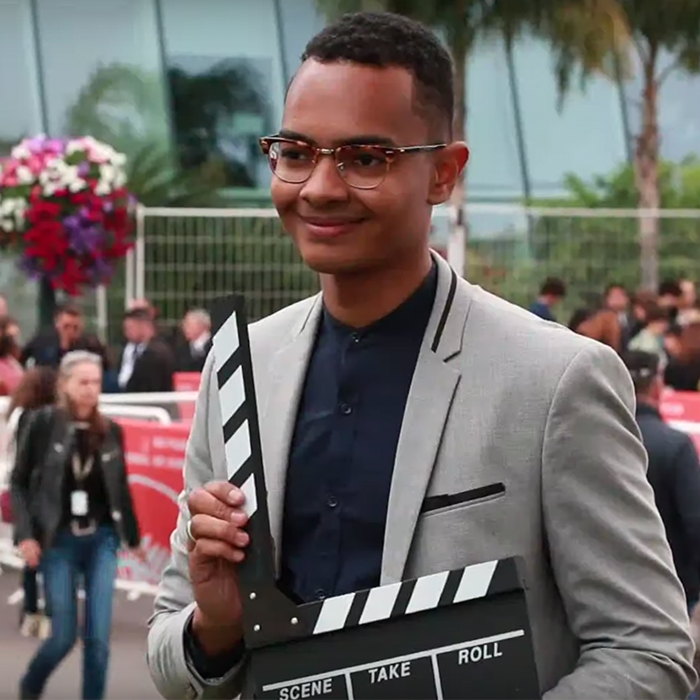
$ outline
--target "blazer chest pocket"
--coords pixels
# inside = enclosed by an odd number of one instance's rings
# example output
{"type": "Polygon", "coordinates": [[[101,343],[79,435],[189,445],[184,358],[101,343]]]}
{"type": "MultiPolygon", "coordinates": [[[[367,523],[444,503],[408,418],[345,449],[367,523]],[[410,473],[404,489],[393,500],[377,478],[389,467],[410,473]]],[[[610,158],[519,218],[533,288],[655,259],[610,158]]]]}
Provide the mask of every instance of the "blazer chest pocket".
{"type": "Polygon", "coordinates": [[[469,506],[492,501],[503,497],[506,492],[506,488],[503,483],[499,482],[480,487],[456,493],[435,495],[426,497],[421,508],[421,515],[426,516],[458,509],[469,506]]]}
{"type": "Polygon", "coordinates": [[[510,508],[506,498],[506,486],[502,483],[495,483],[462,492],[429,496],[424,501],[414,535],[407,571],[412,575],[422,575],[428,572],[446,571],[504,556],[511,549],[504,524],[508,522],[510,508]]]}

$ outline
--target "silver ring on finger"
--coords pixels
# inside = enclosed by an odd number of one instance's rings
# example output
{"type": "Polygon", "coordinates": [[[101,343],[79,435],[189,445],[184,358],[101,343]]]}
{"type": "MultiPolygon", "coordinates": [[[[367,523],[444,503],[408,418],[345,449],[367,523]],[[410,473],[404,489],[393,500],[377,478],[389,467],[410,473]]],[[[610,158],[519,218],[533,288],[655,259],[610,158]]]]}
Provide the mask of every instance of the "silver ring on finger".
{"type": "Polygon", "coordinates": [[[196,539],[193,535],[191,530],[192,522],[191,520],[188,520],[186,527],[186,531],[188,538],[192,543],[196,543],[196,539]]]}

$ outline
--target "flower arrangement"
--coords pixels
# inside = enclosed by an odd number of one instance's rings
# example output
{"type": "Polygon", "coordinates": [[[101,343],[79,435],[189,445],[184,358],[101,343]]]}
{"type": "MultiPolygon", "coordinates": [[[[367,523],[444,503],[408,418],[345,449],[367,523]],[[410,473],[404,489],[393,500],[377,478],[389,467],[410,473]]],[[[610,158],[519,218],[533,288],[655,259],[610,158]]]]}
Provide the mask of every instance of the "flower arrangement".
{"type": "Polygon", "coordinates": [[[78,295],[85,286],[93,287],[110,282],[116,264],[133,245],[131,212],[134,201],[126,189],[125,156],[90,137],[70,139],[51,139],[42,135],[21,141],[12,151],[10,158],[0,163],[0,248],[18,245],[21,251],[20,266],[31,278],[48,280],[53,288],[72,296],[78,295]]]}

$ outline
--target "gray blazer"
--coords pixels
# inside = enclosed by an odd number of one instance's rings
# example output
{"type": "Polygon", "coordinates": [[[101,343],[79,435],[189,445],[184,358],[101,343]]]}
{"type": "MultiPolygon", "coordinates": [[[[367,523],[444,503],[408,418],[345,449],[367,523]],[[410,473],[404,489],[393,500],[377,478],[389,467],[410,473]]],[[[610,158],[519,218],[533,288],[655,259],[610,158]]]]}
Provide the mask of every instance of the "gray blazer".
{"type": "MultiPolygon", "coordinates": [[[[686,698],[696,681],[686,605],[646,475],[646,455],[635,424],[633,389],[625,367],[611,349],[533,315],[459,279],[450,301],[451,269],[440,258],[437,296],[414,374],[397,451],[388,511],[381,577],[382,585],[516,554],[524,558],[534,647],[544,698],[686,698]],[[496,483],[506,485],[502,495],[419,514],[425,496],[463,492],[496,483]]],[[[186,552],[187,494],[210,480],[226,480],[221,422],[210,356],[206,364],[184,468],[185,489],[180,498],[180,515],[171,540],[172,558],[159,587],[148,638],[148,663],[156,685],[165,698],[199,697],[214,698],[251,697],[245,662],[220,679],[205,682],[185,662],[182,628],[194,608],[186,552]]],[[[250,331],[273,538],[280,541],[286,465],[297,405],[322,306],[320,295],[298,303],[252,325],[250,331]]]]}

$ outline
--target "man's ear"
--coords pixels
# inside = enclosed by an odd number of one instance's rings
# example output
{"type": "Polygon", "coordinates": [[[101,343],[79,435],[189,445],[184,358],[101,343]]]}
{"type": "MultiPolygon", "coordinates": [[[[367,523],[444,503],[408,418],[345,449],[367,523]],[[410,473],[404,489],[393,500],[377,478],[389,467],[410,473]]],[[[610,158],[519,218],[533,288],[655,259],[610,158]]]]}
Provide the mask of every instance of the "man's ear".
{"type": "Polygon", "coordinates": [[[428,194],[428,203],[432,205],[438,205],[448,201],[456,184],[468,161],[470,152],[465,142],[453,142],[436,154],[433,179],[428,194]]]}

